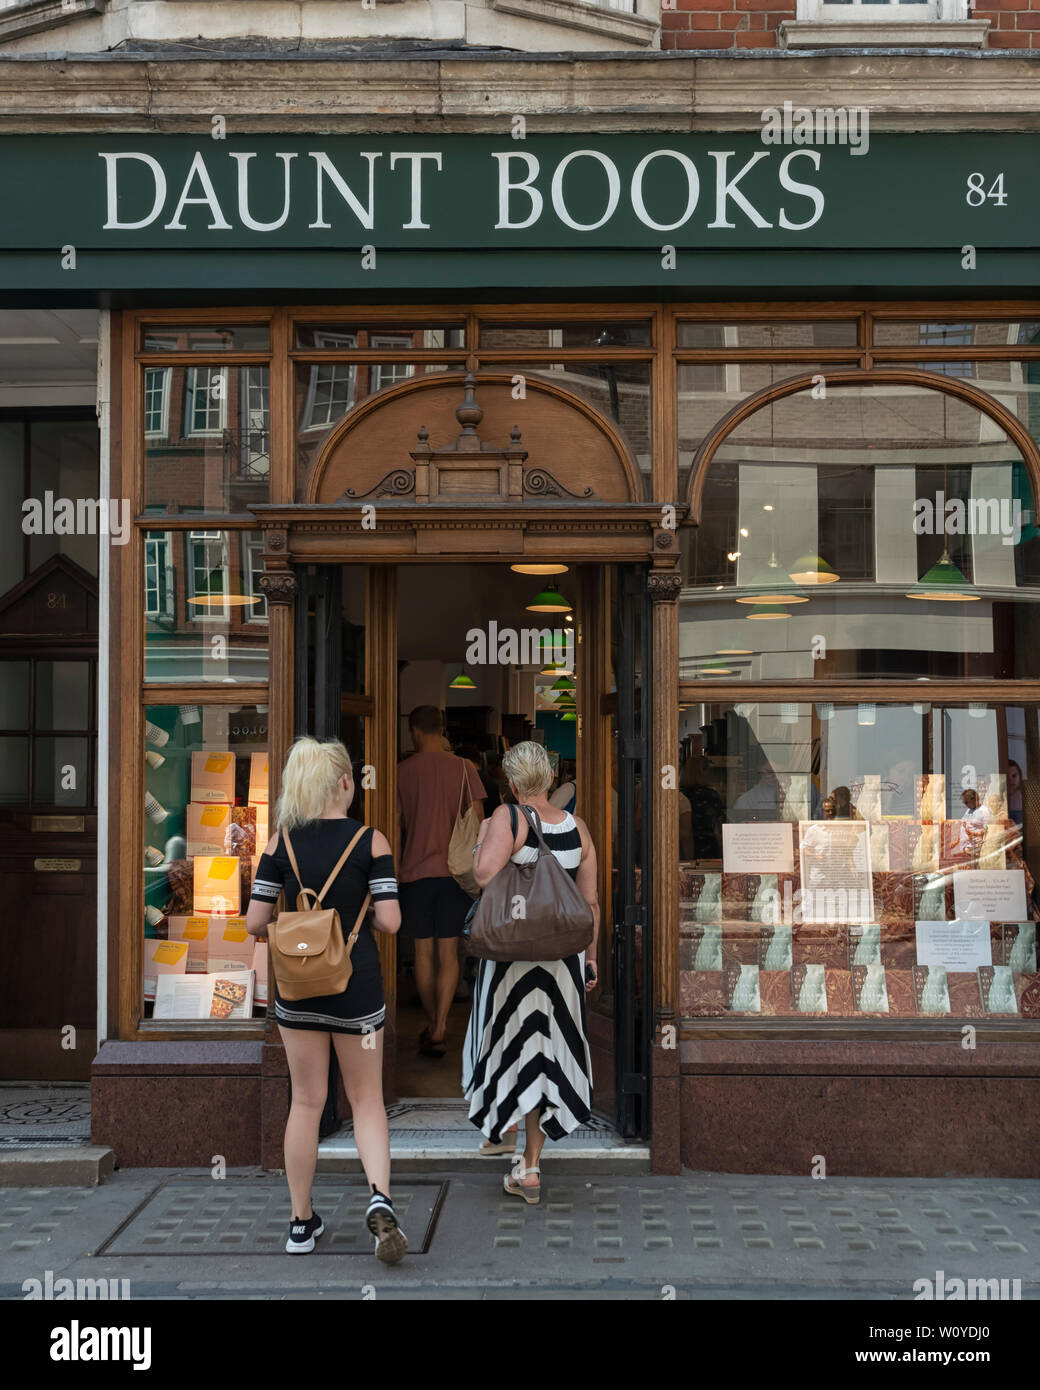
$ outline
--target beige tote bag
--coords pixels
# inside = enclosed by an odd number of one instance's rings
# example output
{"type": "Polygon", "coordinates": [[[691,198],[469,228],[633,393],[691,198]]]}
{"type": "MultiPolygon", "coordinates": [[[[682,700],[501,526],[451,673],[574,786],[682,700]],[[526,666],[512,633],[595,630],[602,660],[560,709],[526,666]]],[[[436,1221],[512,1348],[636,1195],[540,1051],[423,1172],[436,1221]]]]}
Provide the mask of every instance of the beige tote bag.
{"type": "Polygon", "coordinates": [[[467,771],[465,761],[460,759],[462,770],[462,781],[457,813],[447,855],[449,873],[471,898],[476,898],[480,891],[473,874],[473,852],[477,842],[482,818],[472,800],[464,813],[463,804],[467,788],[467,771]]]}

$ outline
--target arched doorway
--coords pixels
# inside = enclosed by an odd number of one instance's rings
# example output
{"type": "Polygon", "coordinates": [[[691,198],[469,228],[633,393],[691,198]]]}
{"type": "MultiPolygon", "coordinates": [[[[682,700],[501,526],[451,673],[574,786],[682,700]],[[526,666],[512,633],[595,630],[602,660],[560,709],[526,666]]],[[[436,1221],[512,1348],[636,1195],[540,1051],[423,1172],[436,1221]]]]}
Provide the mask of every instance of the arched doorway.
{"type": "MultiPolygon", "coordinates": [[[[588,823],[600,853],[600,898],[604,908],[599,975],[606,985],[589,1013],[597,1098],[602,1114],[621,1114],[630,1136],[648,1132],[645,1080],[652,1008],[641,989],[652,980],[641,865],[650,862],[651,813],[621,815],[619,797],[649,797],[648,738],[628,729],[637,699],[619,700],[618,690],[649,682],[649,622],[619,608],[648,602],[645,578],[637,587],[624,575],[675,563],[676,532],[661,525],[661,507],[643,501],[644,479],[618,427],[554,382],[492,373],[443,372],[389,386],[353,410],[297,468],[299,505],[254,508],[264,532],[267,595],[285,595],[284,613],[272,615],[272,664],[283,682],[279,695],[272,689],[272,768],[294,734],[306,731],[345,737],[359,753],[365,816],[394,842],[397,832],[396,767],[407,746],[406,712],[419,703],[444,708],[451,743],[475,751],[483,765],[507,743],[534,736],[576,769],[580,813],[588,823]],[[548,631],[572,655],[573,702],[560,711],[539,645],[548,631]],[[551,599],[532,612],[531,599],[545,586],[574,606],[557,622],[551,599]],[[471,642],[475,631],[488,640],[474,670],[471,642]],[[624,941],[615,942],[615,923],[623,921],[624,941]],[[558,565],[562,575],[539,574],[558,565]]],[[[412,1006],[397,942],[380,941],[388,998],[403,1015],[412,1006]]],[[[390,1091],[407,1097],[420,1083],[404,1051],[412,1046],[411,1019],[398,1036],[397,1064],[387,1078],[390,1091]]],[[[457,1095],[457,1070],[450,1061],[429,1084],[457,1095]]],[[[458,1022],[462,1027],[469,1001],[462,996],[458,1022]]]]}

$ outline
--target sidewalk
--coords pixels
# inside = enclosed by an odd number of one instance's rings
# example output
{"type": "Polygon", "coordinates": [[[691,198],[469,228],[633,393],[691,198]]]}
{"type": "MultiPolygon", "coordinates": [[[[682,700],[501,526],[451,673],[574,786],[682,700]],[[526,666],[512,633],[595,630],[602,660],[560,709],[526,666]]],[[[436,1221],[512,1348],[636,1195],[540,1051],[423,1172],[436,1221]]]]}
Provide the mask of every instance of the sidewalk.
{"type": "Polygon", "coordinates": [[[546,1166],[541,1206],[528,1207],[500,1190],[506,1160],[486,1160],[488,1169],[401,1174],[393,1192],[413,1251],[401,1265],[387,1269],[375,1260],[361,1219],[367,1197],[362,1180],[347,1174],[318,1174],[314,1199],[327,1227],[314,1256],[292,1257],[283,1254],[289,1206],[280,1176],[238,1169],[215,1181],[207,1170],[124,1170],[98,1188],[8,1189],[0,1192],[0,1298],[21,1299],[25,1279],[128,1279],[131,1299],[359,1298],[368,1285],[378,1298],[498,1299],[515,1297],[658,1299],[669,1284],[678,1298],[913,1299],[915,1279],[1021,1279],[1023,1299],[1040,1298],[1040,1181],[803,1179],[689,1173],[680,1177],[583,1175],[546,1166]]]}

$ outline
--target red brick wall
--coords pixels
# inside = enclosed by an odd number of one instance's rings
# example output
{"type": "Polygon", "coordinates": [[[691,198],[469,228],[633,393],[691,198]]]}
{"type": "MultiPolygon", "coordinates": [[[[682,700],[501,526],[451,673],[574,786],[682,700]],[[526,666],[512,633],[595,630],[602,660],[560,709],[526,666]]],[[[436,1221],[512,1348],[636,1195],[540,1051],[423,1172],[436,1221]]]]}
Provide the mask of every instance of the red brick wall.
{"type": "Polygon", "coordinates": [[[988,45],[992,48],[1014,48],[1023,49],[1040,47],[1040,0],[1002,0],[999,4],[992,3],[972,9],[972,18],[989,20],[991,25],[988,35],[988,45]]]}
{"type": "Polygon", "coordinates": [[[666,8],[670,0],[665,0],[662,6],[662,49],[717,49],[775,47],[777,28],[782,19],[795,19],[795,0],[788,5],[781,0],[671,0],[675,8],[666,8]]]}
{"type": "MultiPolygon", "coordinates": [[[[781,0],[662,0],[662,49],[719,49],[775,47],[778,27],[781,21],[795,19],[795,0],[788,5],[781,0]]],[[[990,20],[989,48],[1040,48],[1040,0],[984,0],[983,4],[972,9],[971,18],[990,20]]]]}

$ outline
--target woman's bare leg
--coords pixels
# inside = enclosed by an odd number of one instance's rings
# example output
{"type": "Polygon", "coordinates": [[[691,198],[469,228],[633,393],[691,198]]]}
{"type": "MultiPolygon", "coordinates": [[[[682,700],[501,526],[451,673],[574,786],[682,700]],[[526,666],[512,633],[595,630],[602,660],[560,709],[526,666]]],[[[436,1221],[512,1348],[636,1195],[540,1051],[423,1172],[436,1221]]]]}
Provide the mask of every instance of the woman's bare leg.
{"type": "Polygon", "coordinates": [[[312,1215],[311,1192],[317,1157],[320,1119],[327,1098],[329,1065],[329,1033],[285,1027],[281,1031],[291,1078],[291,1103],[284,1138],[284,1159],[293,1217],[304,1221],[312,1215]]]}
{"type": "MultiPolygon", "coordinates": [[[[526,1169],[539,1168],[540,1158],[546,1137],[539,1124],[540,1113],[537,1109],[525,1113],[525,1145],[522,1165],[526,1169]]],[[[538,1174],[517,1180],[524,1186],[534,1186],[538,1184],[538,1174]]]]}
{"type": "Polygon", "coordinates": [[[356,1145],[368,1182],[386,1196],[390,1196],[390,1147],[387,1116],[383,1096],[382,1071],[383,1049],[383,1029],[362,1035],[334,1034],[333,1039],[352,1112],[356,1145]]]}

